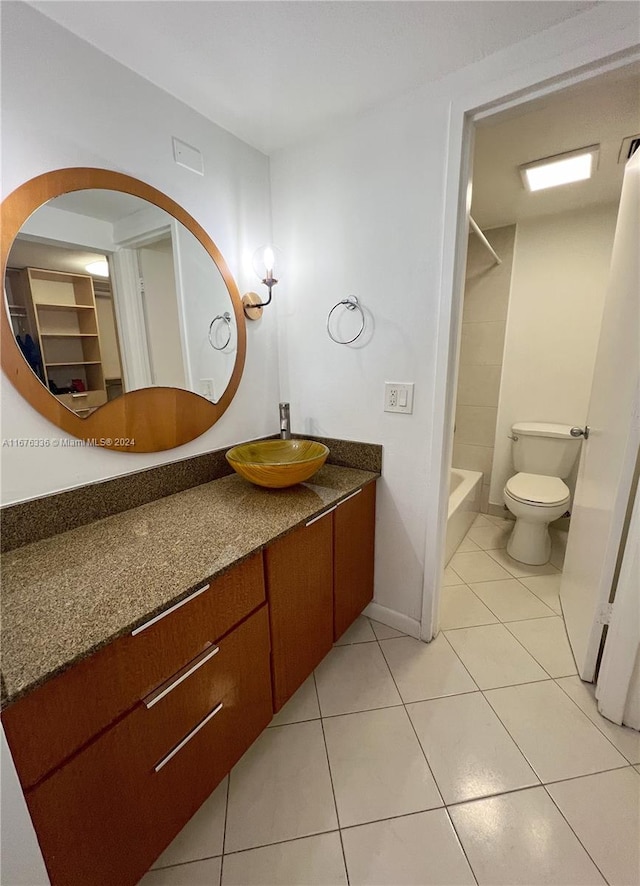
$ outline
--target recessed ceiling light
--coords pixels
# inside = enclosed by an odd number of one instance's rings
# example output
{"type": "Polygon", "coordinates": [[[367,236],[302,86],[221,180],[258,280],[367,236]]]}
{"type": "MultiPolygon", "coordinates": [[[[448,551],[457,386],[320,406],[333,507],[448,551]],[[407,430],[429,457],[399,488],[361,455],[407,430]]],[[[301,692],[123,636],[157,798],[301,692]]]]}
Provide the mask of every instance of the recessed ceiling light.
{"type": "Polygon", "coordinates": [[[107,260],[100,260],[88,264],[84,267],[89,274],[104,277],[109,277],[109,266],[107,260]]]}
{"type": "Polygon", "coordinates": [[[589,179],[597,167],[599,144],[587,147],[557,155],[520,166],[520,172],[526,189],[531,192],[579,181],[589,179]]]}

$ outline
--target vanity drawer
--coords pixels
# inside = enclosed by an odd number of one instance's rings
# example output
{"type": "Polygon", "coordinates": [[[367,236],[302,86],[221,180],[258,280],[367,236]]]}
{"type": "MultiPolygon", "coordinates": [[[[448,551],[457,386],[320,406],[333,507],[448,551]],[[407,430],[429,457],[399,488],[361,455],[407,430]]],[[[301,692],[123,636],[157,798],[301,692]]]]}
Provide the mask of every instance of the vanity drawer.
{"type": "Polygon", "coordinates": [[[267,611],[265,605],[219,643],[219,652],[211,656],[214,645],[204,652],[210,658],[166,694],[155,693],[25,796],[53,885],[91,886],[136,883],[218,784],[271,719],[270,648],[267,611]]]}
{"type": "Polygon", "coordinates": [[[157,620],[152,619],[133,633],[120,638],[41,686],[3,711],[2,719],[23,788],[33,786],[46,775],[204,650],[207,644],[218,639],[266,600],[261,553],[257,553],[214,580],[206,590],[194,593],[185,603],[157,620]]]}
{"type": "Polygon", "coordinates": [[[77,394],[63,394],[57,395],[57,399],[64,405],[74,411],[82,411],[86,409],[99,407],[107,402],[107,395],[105,390],[91,390],[77,394]]]}

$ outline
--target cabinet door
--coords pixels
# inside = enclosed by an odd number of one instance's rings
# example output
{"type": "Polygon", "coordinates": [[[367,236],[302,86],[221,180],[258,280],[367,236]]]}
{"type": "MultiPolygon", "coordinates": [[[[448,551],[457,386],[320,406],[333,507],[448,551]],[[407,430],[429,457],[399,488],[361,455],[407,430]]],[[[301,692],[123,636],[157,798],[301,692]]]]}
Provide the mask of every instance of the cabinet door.
{"type": "Polygon", "coordinates": [[[338,639],[360,614],[373,597],[374,579],[375,499],[375,483],[370,483],[359,492],[338,506],[333,515],[334,521],[334,640],[338,639]]]}
{"type": "Polygon", "coordinates": [[[309,675],[331,648],[333,639],[333,573],[332,516],[327,514],[270,545],[265,551],[267,593],[269,601],[272,653],[272,673],[274,708],[277,712],[309,675]]]}

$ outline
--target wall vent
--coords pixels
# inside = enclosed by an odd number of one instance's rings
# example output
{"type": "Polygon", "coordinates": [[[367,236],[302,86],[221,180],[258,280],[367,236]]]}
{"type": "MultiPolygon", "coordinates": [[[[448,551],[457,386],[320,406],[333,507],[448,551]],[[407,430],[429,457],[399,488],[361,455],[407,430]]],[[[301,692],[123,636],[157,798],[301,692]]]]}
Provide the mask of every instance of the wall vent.
{"type": "Polygon", "coordinates": [[[94,277],[93,282],[94,294],[98,297],[112,297],[112,290],[110,280],[99,280],[94,277]]]}
{"type": "Polygon", "coordinates": [[[195,147],[181,141],[175,137],[172,138],[174,159],[177,164],[200,175],[204,175],[203,157],[201,152],[195,147]]]}
{"type": "Polygon", "coordinates": [[[618,164],[626,163],[640,146],[640,133],[626,138],[622,141],[618,159],[618,164]]]}

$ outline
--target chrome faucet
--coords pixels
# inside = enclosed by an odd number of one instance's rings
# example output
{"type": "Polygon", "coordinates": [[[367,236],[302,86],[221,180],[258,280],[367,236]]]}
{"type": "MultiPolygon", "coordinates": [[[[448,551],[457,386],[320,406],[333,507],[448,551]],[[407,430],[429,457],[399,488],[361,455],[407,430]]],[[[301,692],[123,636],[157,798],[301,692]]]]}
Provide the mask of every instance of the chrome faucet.
{"type": "Polygon", "coordinates": [[[291,439],[290,420],[290,404],[282,401],[279,405],[280,425],[280,438],[286,440],[291,439]]]}

